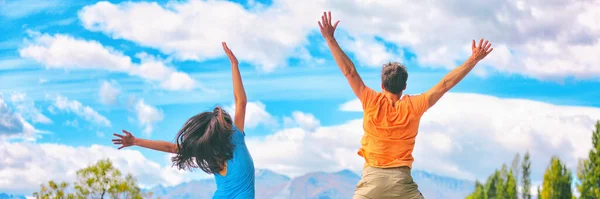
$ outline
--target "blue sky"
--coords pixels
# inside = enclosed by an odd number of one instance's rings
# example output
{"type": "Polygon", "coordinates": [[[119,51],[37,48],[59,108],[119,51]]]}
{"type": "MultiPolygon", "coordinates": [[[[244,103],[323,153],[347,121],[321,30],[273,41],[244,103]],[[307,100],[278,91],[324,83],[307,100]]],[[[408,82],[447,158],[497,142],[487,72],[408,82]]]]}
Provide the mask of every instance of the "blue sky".
{"type": "MultiPolygon", "coordinates": [[[[560,17],[550,26],[543,26],[547,21],[536,19],[565,5],[558,3],[543,8],[535,2],[525,5],[509,1],[508,11],[478,12],[474,11],[456,12],[455,7],[468,2],[440,3],[435,7],[440,13],[411,18],[409,13],[394,13],[392,8],[409,7],[416,13],[425,6],[418,3],[399,4],[392,2],[361,4],[356,1],[345,4],[335,1],[318,2],[308,1],[302,6],[289,0],[267,1],[179,1],[150,3],[139,1],[125,3],[58,0],[40,2],[34,1],[0,1],[0,24],[5,30],[0,37],[0,93],[13,114],[35,127],[35,133],[13,132],[0,132],[6,146],[44,147],[57,145],[73,149],[93,150],[93,144],[111,148],[111,134],[126,129],[140,137],[170,141],[187,118],[218,105],[232,106],[232,91],[229,62],[219,47],[221,41],[226,41],[241,61],[241,70],[249,101],[265,106],[256,106],[254,122],[247,131],[252,141],[258,145],[286,137],[293,141],[298,133],[305,136],[316,135],[343,126],[361,117],[362,113],[339,108],[355,98],[332,58],[318,31],[319,12],[332,9],[334,19],[342,18],[336,36],[355,63],[366,84],[379,91],[380,66],[387,61],[402,61],[410,72],[406,94],[422,93],[436,83],[451,69],[467,58],[470,39],[489,38],[497,49],[456,87],[451,91],[457,95],[450,98],[443,108],[430,110],[425,117],[434,118],[445,116],[445,120],[425,124],[424,136],[418,141],[449,153],[436,163],[449,163],[447,168],[433,167],[437,156],[428,161],[428,149],[418,150],[416,168],[458,178],[484,178],[502,163],[510,161],[515,152],[531,151],[539,156],[533,180],[538,184],[549,156],[556,153],[569,160],[585,156],[590,144],[589,134],[592,127],[587,121],[600,119],[600,100],[598,59],[591,53],[577,49],[599,49],[600,29],[591,26],[582,19],[577,23],[569,23],[570,17],[560,17]],[[543,123],[520,122],[520,132],[532,137],[539,136],[545,121],[553,122],[557,129],[571,129],[579,135],[565,143],[559,142],[565,132],[545,132],[547,143],[534,141],[512,142],[487,136],[481,142],[494,142],[498,148],[484,148],[476,155],[485,155],[485,151],[499,150],[502,158],[491,158],[472,169],[465,161],[476,152],[462,151],[472,145],[455,137],[441,136],[452,140],[451,145],[437,145],[440,131],[463,131],[510,128],[505,123],[486,125],[491,121],[506,121],[512,116],[486,116],[486,103],[497,102],[520,111],[540,111],[539,107],[549,107],[557,112],[526,119],[538,120],[543,123]],[[468,112],[443,112],[464,103],[462,93],[477,94],[472,103],[482,107],[479,111],[481,127],[463,127],[443,126],[447,118],[460,117],[468,112]],[[136,69],[145,63],[158,64],[146,75],[136,69]],[[588,29],[589,35],[566,33],[564,28],[588,29]],[[177,71],[191,79],[182,78],[167,79],[177,71]],[[518,13],[510,23],[499,16],[518,13]],[[52,122],[43,122],[27,115],[44,116],[52,122]],[[555,113],[564,120],[548,120],[555,113]],[[591,42],[575,42],[595,36],[591,42]],[[61,107],[57,98],[66,99],[61,107]],[[580,141],[585,142],[583,146],[572,144],[580,141]],[[108,91],[102,89],[103,84],[109,85],[108,91]],[[391,7],[381,12],[376,11],[383,7],[391,7]]],[[[359,141],[360,129],[355,127],[344,153],[354,164],[342,161],[323,160],[327,172],[347,168],[359,172],[360,160],[355,154],[359,141]]],[[[272,158],[255,149],[253,153],[259,167],[272,169],[291,176],[319,170],[302,166],[301,162],[290,163],[290,168],[283,167],[272,158]]],[[[164,154],[133,147],[142,157],[159,165],[160,170],[170,166],[164,154]]],[[[180,179],[162,183],[168,177],[160,176],[153,180],[142,181],[150,186],[157,183],[174,184],[194,178],[185,176],[180,179]]],[[[0,192],[26,192],[27,188],[0,184],[0,192]]],[[[9,168],[27,170],[13,165],[14,159],[4,159],[9,168]]],[[[588,17],[588,8],[578,7],[582,18],[588,17]]],[[[490,11],[496,5],[472,5],[490,11]]],[[[39,183],[34,180],[22,181],[23,185],[39,183]]],[[[127,161],[127,156],[122,154],[117,159],[127,161]]],[[[324,158],[334,152],[322,151],[324,158]]],[[[95,159],[80,160],[84,165],[95,159]]],[[[111,156],[108,152],[97,157],[111,156]]]]}

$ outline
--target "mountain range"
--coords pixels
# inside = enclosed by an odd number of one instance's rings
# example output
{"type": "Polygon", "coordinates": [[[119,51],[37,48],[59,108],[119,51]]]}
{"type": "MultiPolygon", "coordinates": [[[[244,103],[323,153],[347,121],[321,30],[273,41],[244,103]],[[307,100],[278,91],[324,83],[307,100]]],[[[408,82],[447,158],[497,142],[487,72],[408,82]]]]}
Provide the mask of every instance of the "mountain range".
{"type": "MultiPolygon", "coordinates": [[[[347,170],[333,173],[317,172],[307,174],[293,179],[269,170],[256,170],[256,199],[351,199],[356,185],[361,177],[354,172],[347,170]]],[[[423,171],[412,171],[413,180],[418,183],[419,189],[427,199],[457,199],[465,197],[474,190],[474,182],[436,175],[423,171]]],[[[216,189],[214,179],[207,179],[203,180],[198,180],[180,184],[172,187],[158,186],[145,191],[152,192],[154,197],[158,196],[162,199],[195,199],[210,198],[216,189]]]]}
{"type": "MultiPolygon", "coordinates": [[[[295,178],[291,178],[265,169],[260,169],[256,171],[256,199],[351,199],[356,185],[360,179],[360,176],[349,170],[344,170],[332,173],[320,172],[309,173],[295,178]]],[[[414,181],[418,184],[420,192],[428,199],[461,199],[465,197],[474,190],[474,182],[472,181],[446,177],[418,170],[413,170],[412,174],[414,181]]],[[[215,191],[216,187],[213,179],[206,179],[192,181],[169,187],[157,186],[143,191],[153,193],[153,198],[159,197],[162,199],[210,199],[215,191]]],[[[4,193],[0,193],[0,199],[25,199],[25,197],[20,195],[9,195],[4,193]]]]}
{"type": "Polygon", "coordinates": [[[11,195],[4,193],[0,193],[0,199],[26,199],[26,197],[21,195],[11,195]]]}

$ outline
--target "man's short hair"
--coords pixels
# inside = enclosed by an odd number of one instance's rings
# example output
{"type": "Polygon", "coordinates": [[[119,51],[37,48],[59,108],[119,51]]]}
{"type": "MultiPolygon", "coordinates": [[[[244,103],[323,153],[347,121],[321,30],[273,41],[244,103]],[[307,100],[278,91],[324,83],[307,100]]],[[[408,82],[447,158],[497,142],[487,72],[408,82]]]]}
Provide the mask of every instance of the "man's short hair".
{"type": "Polygon", "coordinates": [[[405,89],[408,76],[408,74],[405,66],[398,62],[390,62],[383,65],[382,74],[382,83],[385,90],[391,93],[395,94],[399,94],[405,89]]]}

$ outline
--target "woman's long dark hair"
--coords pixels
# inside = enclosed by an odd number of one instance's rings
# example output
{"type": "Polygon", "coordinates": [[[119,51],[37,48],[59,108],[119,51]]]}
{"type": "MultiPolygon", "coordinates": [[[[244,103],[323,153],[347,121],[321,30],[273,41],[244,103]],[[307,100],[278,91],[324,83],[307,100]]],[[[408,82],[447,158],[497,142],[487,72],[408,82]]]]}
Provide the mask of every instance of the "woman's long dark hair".
{"type": "Polygon", "coordinates": [[[195,168],[201,168],[205,173],[214,174],[219,172],[225,167],[225,162],[233,157],[233,144],[231,143],[232,127],[232,120],[229,114],[220,107],[217,106],[212,112],[204,112],[190,118],[184,125],[177,135],[176,140],[178,151],[176,156],[172,158],[173,165],[180,169],[187,169],[191,170],[195,168]]]}

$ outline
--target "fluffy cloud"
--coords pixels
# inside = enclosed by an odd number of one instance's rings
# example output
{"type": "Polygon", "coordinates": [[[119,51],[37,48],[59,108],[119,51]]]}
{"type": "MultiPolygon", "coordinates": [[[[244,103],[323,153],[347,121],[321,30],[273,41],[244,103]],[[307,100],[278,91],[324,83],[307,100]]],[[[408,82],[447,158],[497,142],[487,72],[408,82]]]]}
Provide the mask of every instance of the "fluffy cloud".
{"type": "Polygon", "coordinates": [[[36,107],[34,102],[26,97],[26,94],[22,93],[15,93],[11,95],[11,101],[15,106],[16,110],[25,118],[33,122],[34,123],[39,123],[48,124],[52,123],[52,120],[48,118],[48,117],[41,113],[41,111],[36,107]]]}
{"type": "MultiPolygon", "coordinates": [[[[485,179],[495,168],[499,168],[502,163],[510,163],[516,153],[523,153],[528,150],[532,155],[533,181],[537,182],[542,178],[544,170],[548,164],[552,155],[557,155],[564,160],[571,169],[576,168],[578,158],[585,158],[591,146],[591,134],[595,121],[600,119],[600,108],[561,106],[521,99],[503,99],[485,95],[449,93],[423,116],[414,152],[415,161],[414,168],[454,177],[468,179],[485,179]]],[[[248,143],[257,167],[270,169],[294,176],[313,171],[334,171],[346,168],[359,172],[364,162],[357,154],[362,134],[362,118],[334,126],[321,126],[312,131],[308,131],[301,128],[288,128],[262,138],[248,138],[248,143]]],[[[358,100],[354,100],[341,107],[348,111],[362,111],[358,100]]]]}
{"type": "MultiPolygon", "coordinates": [[[[259,101],[255,102],[248,102],[246,106],[245,128],[247,129],[254,128],[260,125],[264,125],[266,126],[273,127],[277,125],[277,121],[271,114],[266,111],[266,106],[259,101]]],[[[235,103],[230,106],[224,108],[232,117],[235,113],[236,108],[235,103]]]]}
{"type": "MultiPolygon", "coordinates": [[[[452,68],[456,66],[455,61],[466,58],[470,52],[470,40],[482,37],[491,40],[495,46],[494,53],[481,64],[490,70],[520,74],[541,79],[561,79],[571,75],[577,78],[592,78],[600,76],[600,70],[597,66],[600,59],[595,53],[600,49],[600,29],[595,21],[600,4],[593,1],[544,1],[540,0],[526,1],[519,0],[478,2],[459,0],[425,3],[418,1],[399,1],[393,0],[373,1],[351,0],[347,1],[333,0],[309,0],[305,1],[275,0],[269,7],[259,4],[251,4],[247,10],[237,3],[222,1],[199,1],[171,2],[165,5],[144,2],[113,4],[105,1],[83,8],[79,14],[80,19],[88,30],[102,32],[116,39],[126,39],[150,47],[159,49],[163,52],[184,60],[202,60],[223,56],[218,41],[229,41],[241,59],[257,64],[266,70],[272,70],[277,64],[282,65],[286,59],[296,54],[307,45],[307,36],[318,31],[317,21],[321,12],[333,7],[334,18],[342,21],[338,28],[347,34],[338,35],[349,51],[353,52],[360,63],[373,66],[381,66],[384,62],[400,60],[399,52],[389,51],[381,40],[412,51],[417,55],[417,61],[425,66],[452,68]]],[[[477,74],[488,74],[483,70],[477,74]]]]}
{"type": "Polygon", "coordinates": [[[118,96],[120,94],[120,90],[116,87],[114,82],[103,81],[100,88],[99,92],[100,98],[101,103],[109,105],[111,104],[115,104],[118,96]]]}
{"type": "Polygon", "coordinates": [[[135,56],[141,60],[141,63],[133,63],[130,57],[123,55],[123,53],[106,47],[95,41],[90,41],[74,38],[70,36],[58,34],[52,35],[35,33],[31,33],[32,37],[31,41],[27,41],[26,46],[19,51],[21,57],[32,59],[43,64],[48,68],[83,69],[99,69],[116,72],[123,72],[134,76],[138,76],[149,81],[158,82],[162,88],[173,90],[193,89],[197,83],[186,74],[175,70],[174,68],[167,67],[163,61],[144,53],[139,53],[135,56]]]}
{"type": "Polygon", "coordinates": [[[314,130],[320,126],[320,121],[311,114],[298,111],[294,111],[293,113],[292,111],[292,117],[284,117],[284,125],[288,127],[291,127],[298,126],[304,130],[310,132],[314,131],[314,130]]]}
{"type": "Polygon", "coordinates": [[[0,95],[0,141],[5,139],[16,138],[35,139],[36,129],[30,124],[23,119],[20,115],[15,113],[9,108],[4,99],[2,95],[0,95]]]}
{"type": "Polygon", "coordinates": [[[135,107],[134,107],[139,123],[144,126],[144,132],[148,137],[153,130],[153,126],[156,122],[164,120],[163,119],[163,114],[162,110],[157,109],[157,108],[147,104],[141,99],[135,104],[135,107]]]}
{"type": "MultiPolygon", "coordinates": [[[[414,168],[458,178],[475,179],[485,179],[492,171],[503,163],[509,163],[517,152],[531,151],[532,156],[533,182],[539,182],[552,155],[558,155],[566,162],[569,168],[574,169],[578,158],[585,158],[591,146],[590,136],[595,121],[600,118],[600,108],[561,106],[521,99],[505,99],[476,94],[449,93],[423,116],[414,154],[415,160],[414,168]]],[[[189,178],[189,173],[171,168],[147,159],[139,151],[126,150],[118,151],[113,148],[95,145],[88,147],[74,147],[52,144],[2,143],[0,149],[0,186],[13,193],[29,193],[36,185],[49,179],[62,180],[74,179],[76,169],[84,167],[101,158],[110,157],[120,170],[134,174],[145,187],[164,182],[169,185],[179,184],[189,178]]],[[[252,154],[257,168],[266,168],[292,176],[297,176],[314,171],[337,171],[343,169],[350,169],[359,173],[364,161],[356,154],[363,133],[361,119],[352,120],[340,125],[322,126],[309,113],[295,112],[288,119],[298,126],[287,128],[265,137],[247,137],[247,143],[252,154]],[[313,128],[301,128],[302,124],[313,128]]],[[[345,109],[349,111],[360,111],[360,103],[350,102],[356,107],[345,109]]]]}
{"type": "Polygon", "coordinates": [[[56,109],[64,111],[68,113],[73,113],[78,116],[92,123],[103,126],[111,126],[110,121],[104,116],[100,114],[96,111],[90,107],[82,104],[76,100],[71,100],[63,96],[56,96],[55,100],[53,105],[56,109]]]}
{"type": "Polygon", "coordinates": [[[114,4],[107,2],[100,2],[83,8],[79,13],[79,17],[86,29],[106,33],[116,39],[127,39],[149,47],[160,49],[164,53],[172,55],[176,58],[184,60],[204,60],[225,56],[220,45],[220,41],[227,41],[239,59],[259,65],[264,71],[270,71],[283,64],[287,58],[298,52],[302,51],[302,45],[308,41],[304,38],[316,25],[316,19],[319,8],[318,3],[310,1],[295,2],[291,1],[273,1],[275,6],[264,9],[264,5],[257,3],[250,6],[255,10],[245,10],[243,6],[234,2],[222,1],[187,1],[183,2],[171,2],[163,6],[156,3],[143,2],[114,4]],[[316,10],[307,16],[306,10],[316,10]],[[219,19],[218,23],[213,19],[219,19]]]}
{"type": "Polygon", "coordinates": [[[116,168],[125,173],[130,173],[137,178],[139,184],[145,188],[156,185],[160,183],[164,185],[175,185],[183,182],[195,177],[198,178],[207,176],[199,172],[195,173],[191,173],[174,169],[167,161],[156,162],[148,159],[139,151],[126,149],[118,150],[113,147],[109,147],[100,145],[94,145],[87,147],[74,147],[57,144],[37,144],[25,142],[17,143],[4,142],[0,144],[0,186],[3,192],[7,192],[28,195],[37,190],[40,184],[44,183],[50,180],[73,182],[76,176],[76,171],[96,162],[101,159],[110,158],[114,164],[116,168]]]}

